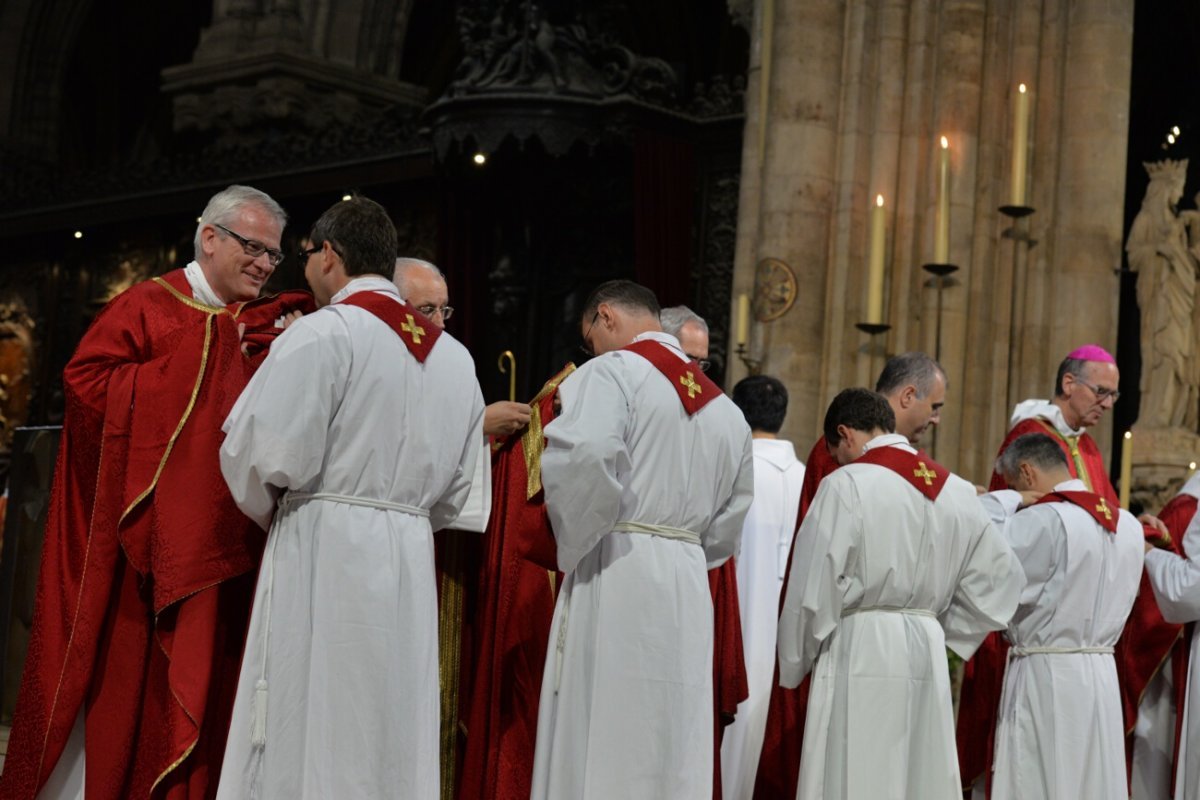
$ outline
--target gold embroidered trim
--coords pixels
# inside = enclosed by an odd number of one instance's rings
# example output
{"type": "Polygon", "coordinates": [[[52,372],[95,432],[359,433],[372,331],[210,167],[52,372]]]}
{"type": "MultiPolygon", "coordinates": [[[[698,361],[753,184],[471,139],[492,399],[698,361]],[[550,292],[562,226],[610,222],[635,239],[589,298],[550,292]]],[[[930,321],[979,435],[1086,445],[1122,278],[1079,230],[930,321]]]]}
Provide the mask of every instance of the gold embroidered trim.
{"type": "Polygon", "coordinates": [[[206,369],[209,355],[214,315],[210,313],[205,322],[205,337],[201,362],[189,401],[184,413],[170,439],[158,466],[151,484],[139,494],[125,510],[118,521],[118,527],[133,509],[154,490],[160,477],[161,473],[177,439],[194,408],[206,369]]]}
{"type": "Polygon", "coordinates": [[[1093,483],[1084,463],[1079,446],[1079,436],[1063,436],[1050,422],[1037,417],[1037,422],[1044,426],[1051,436],[1067,444],[1076,472],[1075,477],[1083,481],[1088,491],[1094,491],[1093,483]]]}
{"type": "MultiPolygon", "coordinates": [[[[163,287],[178,300],[188,306],[197,310],[211,314],[226,313],[230,313],[226,308],[208,305],[184,294],[160,277],[156,277],[151,280],[163,287]]],[[[241,311],[240,305],[238,311],[241,311]]]]}
{"type": "Polygon", "coordinates": [[[161,782],[169,774],[181,765],[191,754],[197,745],[199,738],[199,734],[195,737],[197,738],[193,739],[183,754],[156,778],[151,788],[150,796],[153,796],[153,792],[161,782]]]}
{"type": "Polygon", "coordinates": [[[45,754],[61,689],[67,668],[82,601],[82,596],[87,577],[96,507],[100,496],[100,477],[103,473],[104,465],[104,440],[102,427],[100,450],[97,466],[96,485],[93,500],[83,564],[81,574],[79,592],[64,654],[62,667],[49,714],[43,744],[35,777],[35,781],[40,784],[45,754]]]}
{"type": "Polygon", "coordinates": [[[542,488],[540,459],[545,446],[545,442],[539,404],[544,399],[558,390],[559,384],[576,369],[574,363],[569,363],[566,367],[546,383],[531,403],[531,415],[529,424],[521,440],[527,474],[527,499],[531,499],[542,488]]]}

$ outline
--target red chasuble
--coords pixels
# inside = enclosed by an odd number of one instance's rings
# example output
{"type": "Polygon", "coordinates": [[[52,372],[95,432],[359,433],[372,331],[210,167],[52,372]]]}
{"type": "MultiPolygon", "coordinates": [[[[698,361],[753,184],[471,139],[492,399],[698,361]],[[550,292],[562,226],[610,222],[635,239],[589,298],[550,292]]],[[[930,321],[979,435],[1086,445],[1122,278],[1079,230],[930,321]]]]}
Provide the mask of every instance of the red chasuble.
{"type": "MultiPolygon", "coordinates": [[[[956,735],[962,779],[968,789],[980,776],[989,775],[988,792],[990,797],[990,772],[994,750],[994,732],[1008,646],[1000,633],[991,633],[965,666],[956,735]]],[[[1125,725],[1127,768],[1132,760],[1132,731],[1137,718],[1137,708],[1144,690],[1179,640],[1181,626],[1163,621],[1147,577],[1143,574],[1138,594],[1115,652],[1125,725]]],[[[1093,438],[1085,433],[1078,437],[1063,437],[1049,421],[1038,418],[1022,420],[1012,428],[1000,448],[998,457],[1017,436],[1029,433],[1044,433],[1057,441],[1066,456],[1071,476],[1083,481],[1090,491],[1102,496],[1112,510],[1120,506],[1118,497],[1105,470],[1102,456],[1093,438]]],[[[1003,477],[994,472],[989,488],[993,491],[1008,488],[1003,477]]],[[[1155,535],[1150,528],[1146,535],[1155,535]]]]}
{"type": "Polygon", "coordinates": [[[265,534],[236,509],[218,467],[222,423],[273,338],[276,319],[294,309],[312,310],[311,296],[300,292],[216,309],[195,301],[181,269],[126,290],[100,312],[63,373],[67,408],[40,569],[35,616],[0,792],[4,798],[34,799],[58,761],[78,714],[86,713],[86,795],[91,800],[157,797],[196,798],[211,796],[219,774],[254,585],[265,534]],[[246,324],[247,358],[238,335],[238,323],[246,324]]]}
{"type": "Polygon", "coordinates": [[[526,800],[530,795],[540,693],[558,584],[555,541],[545,509],[539,464],[544,444],[543,427],[555,418],[554,401],[559,384],[575,369],[570,364],[547,383],[531,403],[531,422],[522,434],[502,439],[493,456],[493,506],[483,541],[484,552],[475,595],[477,609],[472,621],[474,647],[463,650],[460,719],[467,738],[457,796],[465,800],[526,800]]]}
{"type": "MultiPolygon", "coordinates": [[[[810,682],[808,675],[794,690],[779,686],[778,662],[776,662],[763,744],[759,760],[754,795],[755,800],[775,800],[779,798],[794,798],[797,793],[799,764],[802,747],[810,682]]],[[[797,518],[797,532],[817,492],[820,482],[840,466],[830,454],[823,435],[814,445],[805,464],[805,472],[797,518]]],[[[793,539],[780,598],[780,608],[787,592],[795,546],[793,539]]]]}

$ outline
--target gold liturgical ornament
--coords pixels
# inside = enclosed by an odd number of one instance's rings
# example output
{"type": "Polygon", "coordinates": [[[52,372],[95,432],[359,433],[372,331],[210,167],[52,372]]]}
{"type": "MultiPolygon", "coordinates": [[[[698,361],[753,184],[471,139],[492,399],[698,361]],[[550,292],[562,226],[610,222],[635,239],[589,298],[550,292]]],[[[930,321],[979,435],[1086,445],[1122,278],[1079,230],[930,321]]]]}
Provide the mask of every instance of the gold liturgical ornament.
{"type": "Polygon", "coordinates": [[[759,262],[756,272],[753,303],[755,318],[762,323],[780,318],[793,306],[797,293],[797,285],[794,272],[785,262],[776,258],[766,258],[759,262]]]}

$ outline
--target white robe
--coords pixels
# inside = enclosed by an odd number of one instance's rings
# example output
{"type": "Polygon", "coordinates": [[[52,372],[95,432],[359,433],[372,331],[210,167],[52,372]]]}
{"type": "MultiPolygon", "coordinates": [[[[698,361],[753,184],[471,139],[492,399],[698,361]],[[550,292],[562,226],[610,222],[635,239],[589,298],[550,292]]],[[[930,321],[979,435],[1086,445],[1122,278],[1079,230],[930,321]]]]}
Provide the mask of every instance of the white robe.
{"type": "MultiPolygon", "coordinates": [[[[1200,512],[1189,523],[1182,545],[1189,556],[1186,560],[1158,548],[1145,554],[1145,569],[1164,619],[1174,623],[1200,622],[1200,512]]],[[[1179,746],[1179,762],[1175,776],[1175,800],[1200,800],[1200,636],[1193,635],[1190,646],[1186,693],[1184,704],[1179,746]]]]}
{"type": "MultiPolygon", "coordinates": [[[[1012,550],[984,513],[971,484],[952,474],[933,503],[889,467],[859,462],[846,465],[825,478],[799,530],[779,628],[780,683],[794,688],[811,669],[812,679],[800,766],[798,798],[817,800],[905,800],[957,800],[962,796],[945,647],[968,659],[988,632],[1005,628],[1017,603],[1025,579],[1012,550]]],[[[902,435],[890,434],[873,439],[866,447],[895,446],[915,453],[902,435]]]]}
{"type": "MultiPolygon", "coordinates": [[[[557,600],[540,701],[532,795],[536,800],[693,800],[713,795],[713,614],[707,571],[735,553],[753,490],[751,436],[740,410],[721,395],[689,418],[669,381],[643,357],[619,350],[593,359],[567,378],[558,389],[563,413],[546,427],[547,446],[541,461],[546,503],[556,538],[559,567],[566,574],[557,600]],[[675,527],[699,535],[702,546],[663,536],[613,531],[619,521],[675,527]]],[[[639,336],[663,341],[683,360],[676,338],[657,332],[639,336]]]]}
{"type": "Polygon", "coordinates": [[[753,440],[754,466],[754,499],[744,524],[740,551],[736,557],[736,567],[740,614],[749,697],[739,705],[734,722],[725,729],[721,745],[722,796],[727,800],[748,800],[752,795],[765,730],[766,718],[775,666],[780,594],[795,527],[804,475],[804,466],[797,458],[791,441],[757,438],[753,440]]]}
{"type": "MultiPolygon", "coordinates": [[[[1041,649],[1113,648],[1120,636],[1140,587],[1144,550],[1142,525],[1126,511],[1120,511],[1116,535],[1105,530],[1081,507],[1067,502],[1039,504],[1016,513],[1022,495],[1005,489],[982,499],[1018,556],[1028,581],[1019,605],[1005,635],[1013,648],[1006,670],[996,731],[991,800],[1052,800],[1056,798],[1121,799],[1128,797],[1125,763],[1125,738],[1116,665],[1112,652],[1036,652],[1041,649]]],[[[1073,478],[1056,486],[1054,491],[1088,491],[1082,481],[1073,478]]]]}
{"type": "MultiPolygon", "coordinates": [[[[269,523],[278,495],[289,490],[274,517],[259,578],[218,794],[221,799],[314,800],[328,798],[435,798],[439,795],[437,614],[431,530],[451,524],[465,501],[481,440],[483,404],[470,356],[458,342],[443,333],[423,365],[412,356],[401,339],[372,314],[358,307],[330,305],[298,321],[280,337],[226,420],[227,437],[221,451],[222,470],[238,507],[262,525],[269,523]],[[256,744],[254,734],[265,688],[265,745],[256,744]],[[296,493],[327,493],[338,497],[296,499],[296,493]]],[[[366,289],[398,297],[391,281],[368,276],[354,280],[332,300],[366,289]]]]}

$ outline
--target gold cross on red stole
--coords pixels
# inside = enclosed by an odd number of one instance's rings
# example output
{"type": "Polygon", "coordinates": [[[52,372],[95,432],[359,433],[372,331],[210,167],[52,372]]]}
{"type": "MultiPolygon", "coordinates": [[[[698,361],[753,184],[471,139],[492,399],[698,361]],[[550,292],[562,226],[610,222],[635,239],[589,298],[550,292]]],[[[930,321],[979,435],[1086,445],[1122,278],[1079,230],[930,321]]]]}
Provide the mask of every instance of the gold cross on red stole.
{"type": "Polygon", "coordinates": [[[938,477],[936,473],[928,469],[926,465],[923,461],[918,461],[919,469],[914,470],[914,476],[918,478],[923,478],[926,486],[932,486],[933,479],[938,477]]]}
{"type": "Polygon", "coordinates": [[[688,392],[689,399],[694,399],[697,393],[702,393],[703,389],[701,385],[696,382],[692,371],[687,371],[685,377],[680,377],[679,382],[686,388],[688,392]]]}
{"type": "Polygon", "coordinates": [[[414,343],[418,345],[421,344],[421,337],[426,333],[423,327],[417,324],[412,314],[406,314],[407,322],[401,323],[400,328],[411,335],[414,343]]]}
{"type": "Polygon", "coordinates": [[[1112,515],[1111,511],[1107,505],[1105,498],[1101,497],[1098,505],[1096,506],[1095,511],[1104,515],[1107,520],[1112,520],[1112,515]]]}

